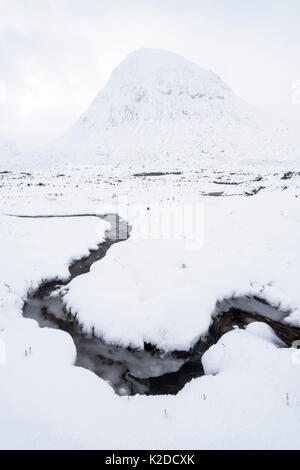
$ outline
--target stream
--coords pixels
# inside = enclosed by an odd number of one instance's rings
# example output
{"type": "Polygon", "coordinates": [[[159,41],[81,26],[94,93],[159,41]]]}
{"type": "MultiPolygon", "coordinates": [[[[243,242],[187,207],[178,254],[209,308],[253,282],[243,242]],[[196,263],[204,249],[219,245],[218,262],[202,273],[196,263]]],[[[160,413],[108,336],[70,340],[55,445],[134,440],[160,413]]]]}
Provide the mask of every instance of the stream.
{"type": "Polygon", "coordinates": [[[73,317],[66,309],[61,295],[56,293],[76,277],[89,272],[91,266],[102,259],[113,244],[127,240],[130,235],[130,226],[116,214],[99,215],[95,214],[82,214],[62,216],[19,216],[29,218],[78,217],[98,217],[109,222],[111,227],[106,233],[106,240],[97,246],[97,250],[91,250],[89,255],[71,264],[69,268],[70,276],[68,280],[63,282],[57,279],[53,279],[41,284],[37,290],[29,292],[23,308],[23,316],[37,321],[41,327],[60,329],[69,333],[72,337],[77,350],[77,357],[75,365],[92,371],[111,385],[117,394],[122,395],[144,394],[149,395],[176,394],[189,382],[194,378],[204,375],[202,360],[203,354],[225,334],[235,327],[244,328],[251,322],[263,322],[268,324],[274,331],[279,339],[285,343],[287,347],[291,347],[292,343],[300,339],[300,328],[293,327],[283,323],[284,318],[290,314],[270,305],[262,298],[244,296],[225,300],[217,303],[213,318],[212,323],[206,336],[201,338],[190,352],[177,351],[167,354],[156,349],[154,345],[144,344],[144,350],[137,350],[123,348],[105,343],[93,334],[86,334],[74,315],[73,317]]]}

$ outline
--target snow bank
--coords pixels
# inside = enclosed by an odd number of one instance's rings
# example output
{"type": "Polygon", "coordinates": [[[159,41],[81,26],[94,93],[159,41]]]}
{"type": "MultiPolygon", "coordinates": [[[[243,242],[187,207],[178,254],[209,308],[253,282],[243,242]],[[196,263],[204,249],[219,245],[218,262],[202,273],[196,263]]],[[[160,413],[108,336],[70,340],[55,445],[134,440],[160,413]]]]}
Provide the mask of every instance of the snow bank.
{"type": "Polygon", "coordinates": [[[0,268],[0,329],[9,324],[10,320],[20,316],[24,298],[30,288],[36,288],[43,280],[58,279],[67,279],[69,275],[68,267],[72,261],[81,258],[89,253],[89,249],[96,248],[98,243],[104,239],[104,234],[109,225],[105,222],[96,218],[71,218],[65,219],[61,218],[47,219],[23,219],[14,217],[0,216],[0,257],[1,261],[0,268]]]}
{"type": "MultiPolygon", "coordinates": [[[[205,376],[188,384],[177,397],[171,396],[121,398],[115,395],[107,384],[90,372],[69,366],[70,355],[62,354],[62,360],[53,367],[49,363],[37,362],[32,356],[20,357],[20,362],[0,367],[1,388],[0,393],[0,448],[11,449],[128,449],[299,449],[300,415],[298,393],[300,382],[299,367],[292,363],[292,350],[276,348],[271,338],[263,338],[250,329],[246,331],[236,330],[226,335],[206,355],[204,362],[207,372],[217,374],[205,376]]],[[[39,330],[30,322],[33,334],[39,330]]],[[[15,338],[18,345],[21,338],[18,331],[15,338]]],[[[40,349],[34,348],[33,353],[39,355],[40,349]]]]}
{"type": "Polygon", "coordinates": [[[298,201],[293,195],[273,193],[250,198],[219,200],[211,200],[205,203],[204,231],[205,235],[204,245],[198,249],[190,250],[187,239],[175,240],[151,239],[141,240],[140,232],[135,231],[135,226],[140,226],[138,217],[151,219],[151,206],[133,220],[133,231],[129,240],[112,247],[104,259],[93,265],[91,272],[75,279],[70,283],[68,292],[63,300],[89,332],[93,326],[98,335],[106,341],[122,345],[143,348],[144,342],[151,343],[166,351],[189,349],[202,334],[207,332],[217,301],[231,296],[254,295],[262,297],[287,312],[289,322],[300,326],[300,298],[298,286],[300,220],[298,213],[298,201]]]}

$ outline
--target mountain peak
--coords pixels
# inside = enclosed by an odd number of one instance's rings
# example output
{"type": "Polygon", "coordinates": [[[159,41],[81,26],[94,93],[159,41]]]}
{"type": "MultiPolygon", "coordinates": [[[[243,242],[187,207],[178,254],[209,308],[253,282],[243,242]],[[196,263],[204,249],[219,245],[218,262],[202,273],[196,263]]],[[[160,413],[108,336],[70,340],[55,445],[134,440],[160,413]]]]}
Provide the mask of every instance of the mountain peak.
{"type": "MultiPolygon", "coordinates": [[[[105,123],[105,128],[114,127],[128,121],[159,121],[169,119],[202,118],[206,119],[207,109],[204,113],[204,108],[211,108],[214,101],[218,101],[216,107],[220,108],[220,101],[227,99],[234,99],[233,94],[217,75],[212,72],[203,69],[174,53],[157,49],[140,49],[128,55],[126,59],[114,70],[106,86],[96,97],[91,106],[81,119],[81,123],[85,126],[99,127],[99,132],[105,123]]],[[[222,110],[225,105],[221,104],[222,110]]],[[[217,112],[216,117],[221,113],[217,112]]]]}
{"type": "Polygon", "coordinates": [[[179,93],[188,92],[193,96],[199,94],[199,95],[206,94],[210,96],[222,95],[230,90],[228,88],[217,75],[212,72],[203,69],[177,54],[168,51],[156,49],[140,49],[128,55],[114,71],[107,85],[108,89],[119,85],[140,84],[140,88],[146,88],[144,86],[155,87],[163,93],[171,94],[173,91],[179,93]]]}
{"type": "Polygon", "coordinates": [[[176,53],[160,49],[142,48],[128,54],[126,58],[120,64],[115,71],[117,71],[125,67],[135,67],[142,72],[154,72],[160,70],[165,70],[169,71],[173,68],[175,69],[184,67],[187,68],[200,70],[200,67],[186,59],[182,56],[176,53]]]}
{"type": "Polygon", "coordinates": [[[210,149],[214,144],[217,133],[221,134],[236,126],[249,125],[250,107],[241,101],[217,75],[201,68],[177,54],[159,49],[140,49],[128,55],[112,73],[106,85],[95,98],[90,106],[66,137],[60,141],[61,154],[71,154],[73,161],[95,163],[127,163],[149,161],[165,157],[169,159],[196,158],[210,153],[210,149]]]}

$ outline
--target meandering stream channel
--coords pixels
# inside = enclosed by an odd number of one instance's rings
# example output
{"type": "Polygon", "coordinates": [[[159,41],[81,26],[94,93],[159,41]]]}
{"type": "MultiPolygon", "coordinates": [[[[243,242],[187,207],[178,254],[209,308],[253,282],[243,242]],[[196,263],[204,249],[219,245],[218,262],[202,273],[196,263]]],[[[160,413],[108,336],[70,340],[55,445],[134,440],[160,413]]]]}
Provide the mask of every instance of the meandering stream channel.
{"type": "Polygon", "coordinates": [[[98,217],[109,222],[112,227],[106,233],[106,240],[95,250],[91,250],[88,256],[72,263],[69,268],[70,276],[68,280],[64,282],[54,279],[40,285],[38,289],[29,293],[23,309],[24,318],[36,319],[41,327],[49,327],[63,330],[69,333],[73,338],[77,351],[76,365],[90,370],[111,384],[117,394],[122,395],[147,394],[151,395],[166,394],[177,394],[191,379],[203,376],[204,372],[201,359],[205,351],[218,341],[223,335],[237,326],[241,328],[254,321],[264,322],[271,326],[279,339],[289,348],[294,341],[300,340],[300,329],[288,325],[282,322],[289,312],[284,312],[268,304],[264,299],[251,297],[242,297],[231,299],[227,299],[217,304],[212,323],[206,336],[201,338],[192,350],[188,352],[178,351],[168,354],[158,351],[154,345],[144,344],[144,350],[126,349],[105,343],[95,335],[85,333],[76,318],[67,311],[61,295],[55,295],[59,288],[66,286],[71,280],[80,275],[89,272],[92,264],[102,259],[113,244],[127,240],[130,235],[130,226],[116,214],[101,215],[93,214],[81,214],[77,215],[47,216],[19,216],[25,218],[84,217],[98,217]]]}

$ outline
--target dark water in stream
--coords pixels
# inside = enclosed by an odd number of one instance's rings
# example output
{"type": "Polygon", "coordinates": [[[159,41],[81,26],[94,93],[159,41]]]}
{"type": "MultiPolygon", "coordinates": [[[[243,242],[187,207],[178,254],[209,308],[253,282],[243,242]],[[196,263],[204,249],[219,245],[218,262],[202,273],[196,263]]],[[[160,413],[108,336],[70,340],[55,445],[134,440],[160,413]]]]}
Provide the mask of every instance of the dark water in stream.
{"type": "Polygon", "coordinates": [[[58,289],[66,285],[74,278],[89,271],[92,264],[102,259],[113,244],[124,241],[130,236],[130,228],[127,223],[115,215],[98,216],[110,222],[111,228],[106,234],[106,241],[100,245],[97,250],[92,250],[88,256],[74,263],[69,267],[70,278],[64,283],[55,279],[44,283],[35,291],[29,294],[23,310],[24,317],[37,320],[40,326],[64,330],[72,336],[77,350],[77,356],[76,365],[89,369],[111,384],[117,394],[122,395],[147,394],[151,395],[166,394],[176,394],[192,379],[204,375],[201,359],[205,351],[219,340],[223,335],[237,326],[242,328],[254,321],[261,321],[270,325],[281,340],[288,346],[300,338],[300,329],[291,327],[282,322],[289,312],[283,312],[267,304],[263,299],[246,297],[225,300],[217,304],[213,321],[206,337],[200,339],[192,351],[186,352],[175,351],[171,354],[165,354],[157,350],[154,346],[146,344],[143,351],[126,349],[105,343],[95,336],[84,333],[76,318],[71,316],[65,309],[61,295],[56,293],[58,289]]]}

